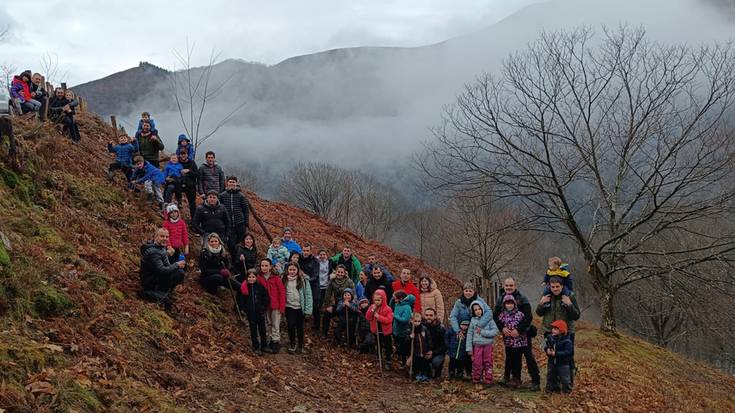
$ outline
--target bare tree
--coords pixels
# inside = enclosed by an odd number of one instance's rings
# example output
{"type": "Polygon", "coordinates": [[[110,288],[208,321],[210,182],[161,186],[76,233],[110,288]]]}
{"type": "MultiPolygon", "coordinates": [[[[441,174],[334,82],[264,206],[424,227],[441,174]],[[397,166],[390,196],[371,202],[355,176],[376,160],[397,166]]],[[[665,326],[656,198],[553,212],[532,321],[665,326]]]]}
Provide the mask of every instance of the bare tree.
{"type": "Polygon", "coordinates": [[[371,176],[357,171],[352,180],[356,200],[355,204],[355,210],[349,222],[349,227],[353,229],[358,233],[368,238],[383,242],[397,229],[405,214],[405,201],[395,188],[381,183],[371,176]]]}
{"type": "Polygon", "coordinates": [[[47,51],[42,56],[39,63],[40,64],[41,72],[44,76],[46,81],[52,84],[58,85],[68,77],[68,71],[62,70],[59,64],[59,56],[55,53],[51,53],[47,51]]]}
{"type": "Polygon", "coordinates": [[[17,66],[10,63],[4,63],[0,65],[0,74],[2,77],[0,86],[8,90],[11,86],[13,77],[17,72],[17,66]]]}
{"type": "Polygon", "coordinates": [[[190,44],[187,38],[185,52],[174,51],[174,55],[181,66],[181,70],[173,70],[170,77],[175,101],[179,113],[182,126],[187,134],[191,139],[195,149],[215,134],[232,119],[235,114],[243,108],[246,102],[244,100],[230,109],[218,120],[206,123],[213,126],[206,131],[203,130],[208,108],[224,91],[228,83],[236,73],[227,74],[222,80],[215,81],[212,76],[221,54],[212,48],[207,64],[198,68],[193,66],[192,60],[194,55],[195,44],[190,44]]]}
{"type": "Polygon", "coordinates": [[[321,162],[298,162],[287,174],[281,183],[280,188],[282,197],[294,205],[305,209],[330,220],[334,220],[338,215],[338,210],[343,192],[346,187],[345,183],[347,175],[345,171],[333,165],[321,162]]]}
{"type": "Polygon", "coordinates": [[[625,286],[667,273],[675,277],[695,277],[706,286],[717,282],[700,268],[705,265],[727,267],[734,261],[735,232],[717,223],[726,218],[735,197],[735,169],[731,166],[735,151],[735,134],[726,130],[725,122],[735,97],[735,61],[731,44],[696,48],[650,43],[643,30],[623,28],[597,36],[589,29],[544,34],[525,51],[514,54],[504,62],[501,77],[484,75],[468,87],[446,111],[444,124],[434,130],[435,140],[429,144],[418,162],[437,189],[484,191],[497,198],[512,198],[528,219],[529,229],[558,233],[576,242],[588,265],[588,279],[596,291],[601,313],[601,330],[616,332],[614,297],[625,286]],[[682,243],[666,244],[658,240],[679,237],[682,243]],[[693,223],[707,230],[693,230],[693,223]]]}

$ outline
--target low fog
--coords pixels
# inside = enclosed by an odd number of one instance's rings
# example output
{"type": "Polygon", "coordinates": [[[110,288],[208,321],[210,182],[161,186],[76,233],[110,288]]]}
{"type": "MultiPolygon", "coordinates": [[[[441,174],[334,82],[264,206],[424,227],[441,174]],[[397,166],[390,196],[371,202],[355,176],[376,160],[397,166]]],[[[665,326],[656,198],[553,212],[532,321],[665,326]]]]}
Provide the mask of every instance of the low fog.
{"type": "MultiPolygon", "coordinates": [[[[328,161],[343,167],[362,169],[399,186],[406,186],[406,168],[411,156],[431,135],[430,128],[439,123],[443,105],[451,104],[462,87],[479,73],[496,71],[504,57],[536,38],[542,30],[572,29],[581,25],[590,26],[601,32],[604,26],[614,29],[621,25],[644,26],[652,40],[695,44],[726,40],[735,33],[731,15],[711,5],[717,1],[680,0],[675,2],[660,0],[647,1],[625,0],[559,0],[530,6],[482,31],[429,46],[414,48],[364,48],[342,49],[288,59],[274,66],[228,59],[213,70],[213,84],[229,79],[216,99],[208,104],[202,128],[204,135],[234,107],[245,101],[244,106],[230,122],[200,147],[197,160],[202,161],[205,150],[215,150],[222,165],[236,164],[250,168],[265,184],[261,191],[263,196],[276,197],[276,176],[287,171],[291,163],[312,160],[328,161]]],[[[142,97],[136,107],[152,112],[168,147],[174,147],[176,136],[183,131],[172,97],[171,84],[162,84],[160,88],[142,97]]],[[[126,125],[135,125],[140,114],[136,112],[123,117],[126,125]]],[[[726,0],[723,7],[733,9],[726,0]]]]}

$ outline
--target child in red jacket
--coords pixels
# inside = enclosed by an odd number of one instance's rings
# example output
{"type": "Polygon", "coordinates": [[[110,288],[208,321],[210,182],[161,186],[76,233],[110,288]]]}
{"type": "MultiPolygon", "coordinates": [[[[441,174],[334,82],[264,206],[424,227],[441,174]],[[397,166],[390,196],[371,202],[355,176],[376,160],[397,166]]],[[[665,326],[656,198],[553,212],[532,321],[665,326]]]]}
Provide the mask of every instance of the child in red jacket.
{"type": "Polygon", "coordinates": [[[368,309],[366,317],[370,324],[371,331],[376,337],[376,343],[378,343],[381,350],[385,352],[384,364],[387,368],[392,359],[392,335],[393,313],[392,309],[388,306],[386,294],[382,289],[378,289],[373,295],[373,303],[368,309]]]}
{"type": "Polygon", "coordinates": [[[187,225],[181,218],[179,208],[174,204],[169,204],[166,209],[166,213],[167,217],[163,223],[163,228],[169,231],[169,237],[168,246],[175,250],[174,258],[178,260],[178,256],[182,254],[187,255],[189,254],[189,241],[187,225]]]}
{"type": "Polygon", "coordinates": [[[268,348],[269,352],[276,354],[280,351],[280,326],[282,315],[285,314],[286,296],[285,287],[280,277],[274,273],[270,259],[265,258],[260,261],[260,272],[257,277],[259,283],[265,287],[268,293],[269,299],[268,309],[266,313],[267,330],[270,341],[268,348]]]}

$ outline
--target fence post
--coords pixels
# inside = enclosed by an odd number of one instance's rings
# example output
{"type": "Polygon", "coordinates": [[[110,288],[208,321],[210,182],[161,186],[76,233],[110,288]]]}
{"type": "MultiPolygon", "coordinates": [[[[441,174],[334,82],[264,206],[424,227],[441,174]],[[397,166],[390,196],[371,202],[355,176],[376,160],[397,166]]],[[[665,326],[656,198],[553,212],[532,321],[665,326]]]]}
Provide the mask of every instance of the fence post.
{"type": "Polygon", "coordinates": [[[111,115],[110,117],[112,126],[113,137],[112,138],[113,143],[115,143],[117,141],[118,137],[118,131],[117,127],[116,116],[115,115],[111,115]]]}

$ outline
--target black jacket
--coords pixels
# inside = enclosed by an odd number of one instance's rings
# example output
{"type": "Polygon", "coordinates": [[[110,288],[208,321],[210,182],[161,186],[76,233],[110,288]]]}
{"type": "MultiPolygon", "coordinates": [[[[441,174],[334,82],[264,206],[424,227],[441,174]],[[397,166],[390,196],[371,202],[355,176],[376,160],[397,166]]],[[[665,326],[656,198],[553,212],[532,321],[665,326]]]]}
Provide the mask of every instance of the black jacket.
{"type": "Polygon", "coordinates": [[[187,169],[190,171],[182,175],[180,182],[181,189],[185,192],[195,192],[197,187],[197,180],[199,175],[198,168],[196,164],[193,160],[190,159],[185,162],[181,162],[182,169],[187,169]]]}
{"type": "Polygon", "coordinates": [[[225,207],[229,215],[230,221],[230,225],[234,227],[243,226],[247,229],[249,221],[249,202],[243,193],[239,190],[228,190],[220,193],[219,198],[220,204],[225,207]]]}
{"type": "Polygon", "coordinates": [[[380,280],[376,280],[374,277],[370,276],[369,277],[365,287],[365,297],[372,303],[373,296],[380,286],[383,286],[386,293],[386,296],[390,302],[390,300],[393,294],[392,285],[387,279],[384,273],[380,280]]]}
{"type": "Polygon", "coordinates": [[[300,267],[310,281],[314,281],[318,280],[319,274],[319,260],[313,255],[309,256],[311,257],[306,258],[302,257],[299,262],[300,267]]]}
{"type": "Polygon", "coordinates": [[[413,343],[413,351],[414,357],[421,356],[432,350],[433,344],[431,335],[426,325],[423,323],[417,326],[410,325],[411,330],[414,334],[413,343]]]}
{"type": "Polygon", "coordinates": [[[229,260],[225,253],[225,248],[223,247],[221,252],[217,254],[211,252],[205,247],[200,254],[199,263],[199,267],[201,271],[201,277],[203,277],[219,273],[221,269],[229,269],[229,260]]]}
{"type": "Polygon", "coordinates": [[[149,242],[140,247],[141,258],[140,267],[140,280],[143,290],[151,290],[155,288],[158,278],[162,276],[175,274],[180,269],[176,263],[170,263],[166,247],[158,245],[153,242],[149,242]]]}
{"type": "Polygon", "coordinates": [[[217,233],[222,239],[226,238],[228,234],[227,231],[229,227],[229,216],[225,207],[218,203],[214,206],[211,206],[205,202],[197,208],[192,223],[192,225],[195,231],[200,234],[207,233],[217,233]]]}
{"type": "Polygon", "coordinates": [[[233,271],[237,273],[243,274],[247,274],[247,270],[254,269],[258,270],[258,254],[257,249],[254,244],[251,249],[246,248],[241,244],[237,244],[236,255],[232,257],[233,265],[233,271]],[[242,254],[245,258],[244,262],[239,259],[242,254]]]}
{"type": "Polygon", "coordinates": [[[270,302],[268,293],[265,287],[258,282],[251,284],[247,284],[248,291],[248,295],[242,295],[242,304],[241,306],[245,311],[249,320],[254,321],[258,320],[264,317],[270,302]]]}
{"type": "Polygon", "coordinates": [[[555,351],[555,357],[548,356],[549,360],[557,365],[567,365],[571,363],[573,351],[573,345],[570,338],[567,334],[555,336],[549,334],[545,340],[545,348],[553,348],[555,351]]]}
{"type": "MultiPolygon", "coordinates": [[[[523,320],[519,323],[517,329],[519,333],[526,333],[533,320],[533,309],[528,299],[518,289],[512,294],[515,299],[518,310],[522,312],[524,316],[523,320]]],[[[505,327],[499,317],[503,310],[503,300],[506,293],[502,291],[496,300],[496,303],[493,310],[493,318],[499,331],[505,327]]]]}
{"type": "Polygon", "coordinates": [[[433,352],[433,356],[441,355],[446,353],[446,346],[444,338],[445,338],[446,331],[440,323],[432,324],[424,323],[429,333],[431,340],[431,351],[433,352]]]}

